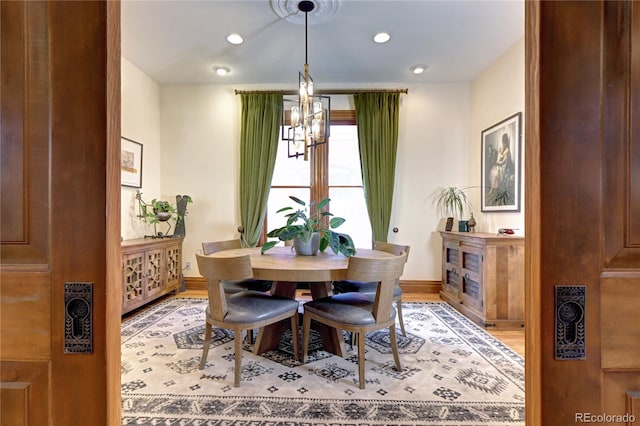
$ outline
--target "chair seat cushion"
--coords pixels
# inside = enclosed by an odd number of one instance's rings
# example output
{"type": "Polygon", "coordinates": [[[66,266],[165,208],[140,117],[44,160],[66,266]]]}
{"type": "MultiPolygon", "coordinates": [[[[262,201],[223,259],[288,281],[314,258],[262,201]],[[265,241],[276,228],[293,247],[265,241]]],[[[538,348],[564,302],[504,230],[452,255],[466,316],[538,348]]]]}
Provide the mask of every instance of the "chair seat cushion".
{"type": "MultiPolygon", "coordinates": [[[[266,293],[255,291],[245,291],[232,294],[227,299],[228,312],[224,319],[225,322],[234,323],[245,323],[262,321],[271,318],[290,312],[297,312],[299,304],[296,300],[272,295],[266,293]]],[[[210,315],[209,307],[207,307],[206,314],[210,315]]]]}
{"type": "MultiPolygon", "coordinates": [[[[333,288],[335,293],[359,292],[368,294],[375,295],[377,288],[377,282],[362,282],[345,280],[343,281],[333,281],[333,288]]],[[[401,297],[402,295],[402,290],[399,285],[395,285],[393,295],[394,298],[401,297]]]]}
{"type": "Polygon", "coordinates": [[[273,282],[269,281],[257,280],[250,279],[248,280],[230,281],[232,280],[222,281],[224,289],[225,294],[231,294],[249,290],[257,291],[266,292],[270,290],[273,282]]]}
{"type": "MultiPolygon", "coordinates": [[[[372,313],[374,304],[372,298],[368,295],[356,292],[348,292],[318,299],[307,302],[303,305],[304,311],[316,314],[328,319],[356,326],[363,326],[375,324],[376,320],[372,313]]],[[[392,306],[391,313],[391,317],[395,319],[396,311],[392,306]]]]}

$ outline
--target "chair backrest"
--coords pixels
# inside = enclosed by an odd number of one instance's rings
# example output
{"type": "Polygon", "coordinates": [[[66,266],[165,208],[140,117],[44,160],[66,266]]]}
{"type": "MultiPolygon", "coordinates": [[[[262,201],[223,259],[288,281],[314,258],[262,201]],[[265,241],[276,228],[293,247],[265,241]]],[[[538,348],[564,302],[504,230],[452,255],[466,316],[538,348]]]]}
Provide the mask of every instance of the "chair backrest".
{"type": "Polygon", "coordinates": [[[374,241],[374,249],[376,250],[383,251],[397,255],[400,255],[404,251],[408,255],[410,250],[410,246],[406,245],[402,245],[378,241],[374,241]]]}
{"type": "Polygon", "coordinates": [[[376,294],[373,311],[373,315],[376,319],[376,322],[382,322],[388,320],[391,314],[394,286],[401,275],[402,275],[407,256],[406,252],[402,251],[397,255],[385,258],[367,258],[355,256],[349,257],[347,273],[347,280],[366,282],[379,282],[376,294]]]}
{"type": "Polygon", "coordinates": [[[196,258],[198,266],[199,272],[207,280],[210,314],[214,319],[222,321],[228,312],[224,289],[220,281],[233,280],[244,280],[254,278],[249,255],[226,257],[212,257],[196,253],[196,258]]]}
{"type": "Polygon", "coordinates": [[[207,255],[213,253],[224,250],[227,250],[241,248],[241,243],[240,239],[235,239],[233,240],[217,241],[207,242],[203,242],[202,245],[203,254],[207,255]]]}

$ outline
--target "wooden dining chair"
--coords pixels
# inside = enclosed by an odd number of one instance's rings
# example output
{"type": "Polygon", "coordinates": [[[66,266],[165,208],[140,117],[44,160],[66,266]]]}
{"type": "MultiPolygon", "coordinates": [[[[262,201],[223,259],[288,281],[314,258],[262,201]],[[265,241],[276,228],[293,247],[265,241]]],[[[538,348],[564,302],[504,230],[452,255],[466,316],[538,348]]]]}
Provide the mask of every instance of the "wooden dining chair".
{"type": "Polygon", "coordinates": [[[221,281],[230,280],[246,280],[254,277],[249,255],[219,258],[196,254],[197,262],[200,274],[206,278],[208,287],[208,297],[209,303],[205,313],[206,325],[203,351],[199,368],[204,369],[211,340],[213,326],[230,330],[234,332],[234,348],[235,364],[234,387],[240,386],[242,349],[242,341],[240,337],[243,331],[263,327],[290,318],[292,333],[294,358],[298,361],[298,310],[299,304],[296,300],[272,295],[268,293],[250,290],[238,292],[231,295],[226,295],[221,281]]]}
{"type": "MultiPolygon", "coordinates": [[[[273,282],[253,279],[247,280],[229,280],[223,281],[224,290],[226,294],[231,294],[242,291],[251,290],[261,291],[265,292],[270,290],[273,282]]],[[[202,245],[203,254],[208,255],[219,251],[235,249],[241,248],[241,243],[240,239],[233,239],[231,240],[217,241],[203,242],[202,245]]]]}
{"type": "MultiPolygon", "coordinates": [[[[333,289],[334,293],[359,292],[374,297],[377,289],[377,282],[362,282],[350,280],[333,281],[333,289]]],[[[406,337],[406,333],[402,313],[402,290],[399,284],[399,278],[394,286],[393,299],[396,305],[397,317],[402,335],[406,337]]],[[[377,241],[374,244],[374,249],[398,255],[402,252],[406,252],[408,257],[410,246],[406,245],[401,245],[377,241]]]]}
{"type": "Polygon", "coordinates": [[[360,282],[376,282],[377,289],[374,298],[362,293],[356,292],[341,293],[307,302],[303,305],[303,362],[307,362],[308,345],[311,319],[342,331],[343,329],[356,335],[358,354],[359,388],[365,389],[365,337],[366,332],[384,328],[388,328],[390,335],[390,340],[397,371],[402,371],[398,352],[395,329],[395,321],[396,311],[393,306],[393,291],[396,281],[402,274],[407,255],[405,251],[398,255],[385,258],[368,258],[353,256],[349,258],[347,273],[347,279],[360,282]]]}

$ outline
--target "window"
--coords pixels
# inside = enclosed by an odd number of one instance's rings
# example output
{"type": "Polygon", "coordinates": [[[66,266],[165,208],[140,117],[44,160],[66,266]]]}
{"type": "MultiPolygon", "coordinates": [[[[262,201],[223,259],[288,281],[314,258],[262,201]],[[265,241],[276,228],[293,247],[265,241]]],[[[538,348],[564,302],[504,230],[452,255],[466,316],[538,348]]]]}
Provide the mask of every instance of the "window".
{"type": "Polygon", "coordinates": [[[372,233],[364,196],[357,136],[357,128],[353,111],[332,111],[332,120],[329,143],[311,149],[309,162],[287,157],[287,145],[282,140],[279,144],[267,209],[263,238],[265,241],[268,230],[285,225],[284,215],[276,214],[277,209],[294,204],[288,197],[293,195],[307,202],[311,199],[317,201],[327,197],[331,199],[330,210],[335,214],[347,220],[337,231],[349,234],[353,239],[356,247],[372,247],[372,233]]]}

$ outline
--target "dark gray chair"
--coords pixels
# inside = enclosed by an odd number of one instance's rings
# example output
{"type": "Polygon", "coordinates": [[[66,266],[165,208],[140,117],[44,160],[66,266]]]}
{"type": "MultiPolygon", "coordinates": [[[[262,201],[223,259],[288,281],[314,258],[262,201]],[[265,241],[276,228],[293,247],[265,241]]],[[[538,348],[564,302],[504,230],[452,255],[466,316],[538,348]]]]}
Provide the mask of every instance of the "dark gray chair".
{"type": "MultiPolygon", "coordinates": [[[[360,292],[374,298],[377,287],[377,282],[358,282],[350,280],[333,281],[333,289],[334,293],[360,292]]],[[[406,335],[402,313],[402,290],[399,284],[399,278],[394,286],[393,299],[396,305],[397,314],[400,327],[403,336],[407,336],[406,335]]],[[[406,252],[408,257],[410,246],[406,245],[401,245],[376,241],[374,244],[374,249],[391,253],[398,255],[402,252],[406,252]]]]}
{"type": "Polygon", "coordinates": [[[298,360],[298,312],[299,304],[296,300],[272,295],[264,292],[248,290],[234,293],[230,295],[225,293],[222,282],[230,280],[236,281],[252,279],[253,273],[249,255],[230,257],[223,257],[219,258],[196,254],[199,271],[207,280],[209,305],[206,310],[206,326],[203,351],[199,368],[203,369],[206,363],[212,334],[212,326],[232,330],[234,334],[235,358],[235,364],[234,387],[240,386],[242,348],[241,331],[259,328],[290,318],[292,331],[294,359],[298,360]]]}
{"type": "MultiPolygon", "coordinates": [[[[272,281],[267,281],[252,279],[246,280],[231,280],[223,281],[224,290],[226,294],[233,294],[241,291],[252,290],[266,292],[270,291],[272,285],[272,281]]],[[[240,239],[236,239],[232,240],[228,240],[211,242],[203,242],[202,245],[203,254],[208,255],[219,251],[235,249],[241,248],[241,243],[240,239]]]]}
{"type": "Polygon", "coordinates": [[[348,331],[356,336],[358,351],[359,385],[360,389],[365,389],[365,341],[364,336],[366,332],[385,328],[389,329],[391,344],[397,371],[402,371],[398,352],[395,329],[395,323],[396,311],[393,306],[393,289],[396,282],[402,274],[407,255],[405,251],[399,255],[386,258],[363,258],[355,256],[350,257],[347,272],[347,279],[360,282],[376,282],[377,290],[373,298],[365,294],[357,292],[349,292],[313,300],[303,304],[303,362],[307,361],[310,326],[311,320],[342,330],[348,331]]]}

